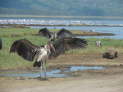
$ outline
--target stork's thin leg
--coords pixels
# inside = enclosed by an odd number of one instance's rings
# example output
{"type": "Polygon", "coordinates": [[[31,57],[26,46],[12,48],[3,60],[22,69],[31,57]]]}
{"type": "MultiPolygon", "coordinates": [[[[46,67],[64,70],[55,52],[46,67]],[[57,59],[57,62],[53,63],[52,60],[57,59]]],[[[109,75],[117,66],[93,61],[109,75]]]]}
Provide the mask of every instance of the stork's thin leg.
{"type": "Polygon", "coordinates": [[[46,61],[44,61],[43,64],[44,76],[45,79],[47,79],[46,70],[46,61]]]}
{"type": "Polygon", "coordinates": [[[43,64],[42,63],[44,62],[41,62],[40,71],[40,79],[42,79],[42,75],[43,69],[43,64]]]}

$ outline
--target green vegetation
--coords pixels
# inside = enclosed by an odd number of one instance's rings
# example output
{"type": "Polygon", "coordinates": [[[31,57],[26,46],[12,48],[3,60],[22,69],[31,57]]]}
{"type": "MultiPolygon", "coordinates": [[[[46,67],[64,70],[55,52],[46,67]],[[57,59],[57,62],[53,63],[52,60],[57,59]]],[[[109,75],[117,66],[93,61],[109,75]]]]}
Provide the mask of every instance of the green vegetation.
{"type": "Polygon", "coordinates": [[[73,0],[1,0],[0,7],[0,14],[10,14],[21,15],[42,15],[47,16],[45,15],[52,16],[72,16],[70,15],[75,16],[122,16],[123,14],[123,0],[75,0],[77,1],[73,0]]]}
{"type": "MultiPolygon", "coordinates": [[[[48,40],[46,38],[34,35],[31,34],[37,34],[38,30],[34,29],[24,28],[0,28],[0,38],[2,38],[3,42],[3,48],[4,49],[0,50],[0,69],[6,69],[27,68],[32,66],[32,63],[26,61],[16,54],[12,53],[10,55],[9,51],[10,47],[14,41],[19,39],[23,39],[25,38],[29,40],[33,43],[39,45],[46,44],[48,40]],[[19,37],[17,36],[11,36],[11,35],[15,34],[20,36],[19,37]]],[[[101,53],[105,51],[106,49],[111,48],[115,48],[120,52],[122,52],[122,50],[121,50],[123,46],[123,40],[106,39],[100,39],[102,41],[103,45],[102,47],[99,47],[101,48],[95,46],[95,41],[99,39],[87,39],[88,40],[88,44],[87,48],[80,50],[72,50],[67,52],[67,54],[77,54],[84,53],[82,54],[95,53],[101,53]]],[[[54,31],[53,29],[52,31],[54,31]]]]}
{"type": "Polygon", "coordinates": [[[14,36],[18,35],[17,36],[19,35],[21,36],[34,34],[39,30],[32,29],[34,30],[27,28],[22,28],[24,29],[18,28],[0,28],[0,36],[3,37],[5,36],[10,37],[13,35],[13,36],[16,35],[14,36]]]}
{"type": "Polygon", "coordinates": [[[22,28],[0,28],[0,38],[2,38],[3,44],[3,48],[4,49],[0,50],[0,69],[4,69],[13,68],[22,67],[24,65],[27,67],[31,65],[33,65],[29,62],[24,62],[26,61],[22,59],[22,58],[15,54],[10,54],[9,51],[10,47],[15,40],[22,39],[27,39],[31,41],[31,42],[35,44],[40,45],[46,44],[47,40],[46,38],[40,37],[35,35],[31,35],[32,33],[34,33],[32,34],[37,33],[38,30],[29,29],[25,28],[21,29],[22,28]],[[13,34],[15,35],[16,34],[21,36],[17,37],[19,36],[10,36],[13,34]]]}
{"type": "Polygon", "coordinates": [[[118,52],[122,53],[123,51],[122,50],[123,44],[123,40],[109,39],[103,39],[89,38],[88,40],[87,38],[88,44],[87,48],[80,50],[73,50],[66,52],[70,54],[72,53],[75,54],[75,53],[78,54],[88,54],[91,53],[89,54],[94,53],[92,54],[97,53],[103,53],[110,48],[112,49],[116,49],[118,52]],[[102,47],[96,47],[96,46],[95,42],[98,40],[100,40],[102,43],[102,47]]]}

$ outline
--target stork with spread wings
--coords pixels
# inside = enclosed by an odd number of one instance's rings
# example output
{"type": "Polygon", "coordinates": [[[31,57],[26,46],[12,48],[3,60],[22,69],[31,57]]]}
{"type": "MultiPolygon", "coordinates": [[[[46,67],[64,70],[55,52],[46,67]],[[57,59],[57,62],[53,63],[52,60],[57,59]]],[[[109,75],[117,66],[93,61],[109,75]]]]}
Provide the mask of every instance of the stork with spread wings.
{"type": "Polygon", "coordinates": [[[68,50],[73,49],[82,48],[86,47],[87,43],[88,42],[84,39],[74,38],[61,38],[63,39],[59,39],[52,42],[48,42],[48,44],[40,46],[35,45],[33,44],[29,41],[25,39],[22,39],[14,41],[10,49],[10,52],[14,52],[16,53],[23,58],[28,61],[34,61],[34,62],[33,66],[35,67],[39,67],[41,68],[41,72],[44,71],[45,77],[46,79],[46,62],[49,58],[50,60],[50,57],[56,57],[68,50]]]}
{"type": "MultiPolygon", "coordinates": [[[[54,41],[53,42],[54,47],[56,51],[55,50],[55,55],[54,56],[56,57],[60,55],[60,54],[64,54],[66,50],[67,51],[73,49],[77,49],[84,48],[88,45],[86,40],[85,39],[75,38],[61,38],[63,39],[58,39],[54,41]]],[[[53,57],[53,54],[52,55],[53,57]]]]}
{"type": "Polygon", "coordinates": [[[71,34],[73,33],[65,29],[61,29],[61,30],[57,32],[52,32],[47,30],[49,29],[45,28],[44,28],[39,30],[39,35],[42,36],[43,36],[49,39],[54,40],[55,39],[68,38],[74,37],[74,34],[71,34]]]}

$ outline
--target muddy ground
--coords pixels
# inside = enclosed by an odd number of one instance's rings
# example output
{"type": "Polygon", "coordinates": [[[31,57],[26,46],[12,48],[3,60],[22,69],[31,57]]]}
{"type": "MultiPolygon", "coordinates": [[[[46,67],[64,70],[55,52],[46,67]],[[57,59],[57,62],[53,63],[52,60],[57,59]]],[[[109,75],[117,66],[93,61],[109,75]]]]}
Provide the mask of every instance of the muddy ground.
{"type": "MultiPolygon", "coordinates": [[[[122,92],[123,88],[123,53],[120,53],[118,58],[109,60],[110,59],[106,59],[102,58],[102,54],[101,53],[98,53],[94,54],[81,54],[83,55],[77,54],[67,54],[59,56],[57,59],[55,59],[48,61],[48,70],[53,69],[61,68],[62,70],[65,67],[72,65],[86,65],[90,66],[95,65],[104,66],[107,68],[103,70],[87,70],[75,72],[71,72],[71,73],[73,76],[65,78],[48,78],[48,80],[40,80],[37,78],[33,79],[22,79],[6,77],[0,77],[0,92],[76,92],[74,91],[79,92],[122,92]]],[[[24,69],[21,70],[24,71],[24,69]]]]}

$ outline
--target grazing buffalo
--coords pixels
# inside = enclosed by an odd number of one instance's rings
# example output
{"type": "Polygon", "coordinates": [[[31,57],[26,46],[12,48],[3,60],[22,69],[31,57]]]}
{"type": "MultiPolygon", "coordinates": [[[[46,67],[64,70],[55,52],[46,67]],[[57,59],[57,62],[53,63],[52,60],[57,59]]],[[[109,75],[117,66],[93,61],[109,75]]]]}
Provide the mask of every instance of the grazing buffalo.
{"type": "Polygon", "coordinates": [[[103,58],[112,59],[119,57],[118,56],[118,52],[114,50],[109,50],[104,53],[103,54],[103,58]]]}

